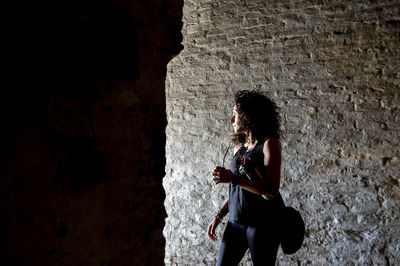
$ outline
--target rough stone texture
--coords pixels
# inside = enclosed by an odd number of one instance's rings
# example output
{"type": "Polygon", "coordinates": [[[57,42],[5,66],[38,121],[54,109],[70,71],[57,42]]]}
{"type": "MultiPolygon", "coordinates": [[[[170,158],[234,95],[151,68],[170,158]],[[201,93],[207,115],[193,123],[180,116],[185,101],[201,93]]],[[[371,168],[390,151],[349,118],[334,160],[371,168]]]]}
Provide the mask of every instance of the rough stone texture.
{"type": "Polygon", "coordinates": [[[162,232],[166,215],[163,203],[165,198],[162,180],[165,174],[165,129],[166,125],[165,96],[166,65],[182,48],[182,1],[171,0],[133,1],[62,0],[58,1],[43,1],[15,2],[15,6],[2,10],[8,15],[2,37],[3,49],[2,61],[7,68],[7,85],[2,78],[2,90],[0,98],[0,202],[1,214],[0,265],[163,265],[165,242],[162,232]]]}
{"type": "MultiPolygon", "coordinates": [[[[164,232],[166,239],[166,265],[213,265],[216,259],[218,244],[211,241],[206,234],[208,224],[227,195],[227,186],[214,186],[211,181],[211,170],[221,162],[224,149],[227,145],[231,129],[229,121],[233,104],[233,93],[240,89],[257,89],[269,95],[281,107],[283,158],[283,168],[281,192],[287,204],[296,207],[303,214],[307,227],[305,244],[298,253],[288,256],[279,251],[277,265],[400,265],[400,157],[399,140],[400,118],[399,114],[400,52],[400,1],[266,1],[262,0],[198,1],[184,0],[184,50],[168,64],[167,83],[167,159],[166,176],[163,183],[167,194],[165,204],[168,216],[164,232]]],[[[243,265],[251,265],[248,254],[242,261],[243,265]]]]}

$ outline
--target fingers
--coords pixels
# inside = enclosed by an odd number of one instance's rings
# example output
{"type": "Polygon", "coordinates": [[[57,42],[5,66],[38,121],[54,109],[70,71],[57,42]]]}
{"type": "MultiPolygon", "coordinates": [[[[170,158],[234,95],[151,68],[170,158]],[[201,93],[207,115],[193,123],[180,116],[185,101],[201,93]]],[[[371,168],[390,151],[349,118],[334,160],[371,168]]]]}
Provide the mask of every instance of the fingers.
{"type": "Polygon", "coordinates": [[[213,180],[215,183],[216,184],[222,183],[221,179],[219,178],[214,178],[213,180]]]}
{"type": "Polygon", "coordinates": [[[225,179],[224,179],[220,177],[216,177],[212,179],[215,183],[215,184],[224,183],[226,182],[225,179]]]}
{"type": "Polygon", "coordinates": [[[213,223],[209,225],[208,232],[209,237],[214,241],[215,241],[215,233],[213,229],[213,223]]]}
{"type": "Polygon", "coordinates": [[[212,173],[213,174],[211,175],[215,177],[212,179],[216,184],[220,183],[220,170],[218,169],[214,169],[212,173]]]}
{"type": "Polygon", "coordinates": [[[214,177],[215,176],[219,175],[224,171],[226,171],[226,169],[221,169],[215,168],[217,169],[214,169],[212,173],[214,177]]]}
{"type": "Polygon", "coordinates": [[[211,223],[208,228],[208,234],[211,239],[212,239],[211,229],[212,225],[211,223]]]}
{"type": "Polygon", "coordinates": [[[215,169],[214,171],[213,169],[212,176],[214,177],[213,180],[216,184],[223,183],[227,183],[231,182],[233,174],[230,170],[224,169],[215,169]]]}
{"type": "Polygon", "coordinates": [[[210,238],[214,241],[218,240],[217,235],[216,236],[215,232],[217,225],[214,220],[209,226],[208,230],[208,234],[210,238]]]}
{"type": "Polygon", "coordinates": [[[215,228],[213,229],[212,230],[209,235],[212,240],[214,241],[218,240],[218,239],[215,233],[215,228]]]}
{"type": "Polygon", "coordinates": [[[213,176],[219,176],[221,172],[220,170],[214,170],[212,173],[213,176]]]}
{"type": "Polygon", "coordinates": [[[221,172],[224,170],[222,169],[214,169],[212,173],[212,177],[213,176],[215,177],[212,179],[215,183],[216,184],[222,183],[221,182],[221,172]]]}

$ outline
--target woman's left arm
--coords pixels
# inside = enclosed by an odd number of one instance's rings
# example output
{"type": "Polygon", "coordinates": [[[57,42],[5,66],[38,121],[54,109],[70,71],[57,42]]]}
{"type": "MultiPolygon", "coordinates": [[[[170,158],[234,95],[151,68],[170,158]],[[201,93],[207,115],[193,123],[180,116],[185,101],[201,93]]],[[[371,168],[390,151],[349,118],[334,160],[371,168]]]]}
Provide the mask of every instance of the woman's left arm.
{"type": "Polygon", "coordinates": [[[268,183],[269,192],[274,196],[279,192],[280,183],[281,175],[281,160],[282,162],[281,153],[281,145],[279,139],[272,138],[265,141],[263,149],[264,157],[264,161],[265,179],[268,183]]]}
{"type": "MultiPolygon", "coordinates": [[[[250,180],[246,178],[239,178],[237,181],[237,185],[255,194],[262,195],[269,197],[274,197],[278,193],[280,184],[281,160],[281,146],[279,140],[271,138],[265,141],[263,148],[264,158],[264,167],[259,171],[263,178],[250,180]]],[[[231,183],[234,177],[233,173],[229,170],[214,170],[213,176],[219,175],[213,179],[219,183],[231,183]]]]}

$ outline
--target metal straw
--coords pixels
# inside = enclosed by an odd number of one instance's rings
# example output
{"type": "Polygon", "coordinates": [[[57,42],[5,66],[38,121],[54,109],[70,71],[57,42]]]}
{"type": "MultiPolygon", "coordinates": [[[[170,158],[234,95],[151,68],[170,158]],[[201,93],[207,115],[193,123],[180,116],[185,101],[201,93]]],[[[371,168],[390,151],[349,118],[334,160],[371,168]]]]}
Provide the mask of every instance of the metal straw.
{"type": "Polygon", "coordinates": [[[225,168],[224,162],[225,164],[225,159],[229,150],[230,147],[228,146],[224,154],[222,165],[223,168],[225,168]]]}

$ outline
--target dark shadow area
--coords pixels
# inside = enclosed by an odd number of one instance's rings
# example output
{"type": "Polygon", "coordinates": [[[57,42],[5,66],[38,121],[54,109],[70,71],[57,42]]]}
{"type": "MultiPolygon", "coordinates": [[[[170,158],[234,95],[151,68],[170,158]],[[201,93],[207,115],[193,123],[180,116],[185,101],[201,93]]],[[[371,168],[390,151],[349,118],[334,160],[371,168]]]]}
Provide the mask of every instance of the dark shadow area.
{"type": "Polygon", "coordinates": [[[162,234],[166,214],[163,205],[165,194],[161,183],[164,175],[165,159],[165,80],[167,63],[182,50],[181,37],[183,0],[149,1],[50,1],[19,3],[6,8],[8,22],[5,33],[5,60],[6,68],[0,100],[0,171],[1,179],[0,193],[2,217],[1,228],[1,244],[4,254],[0,260],[2,265],[163,265],[165,241],[162,234]]]}

